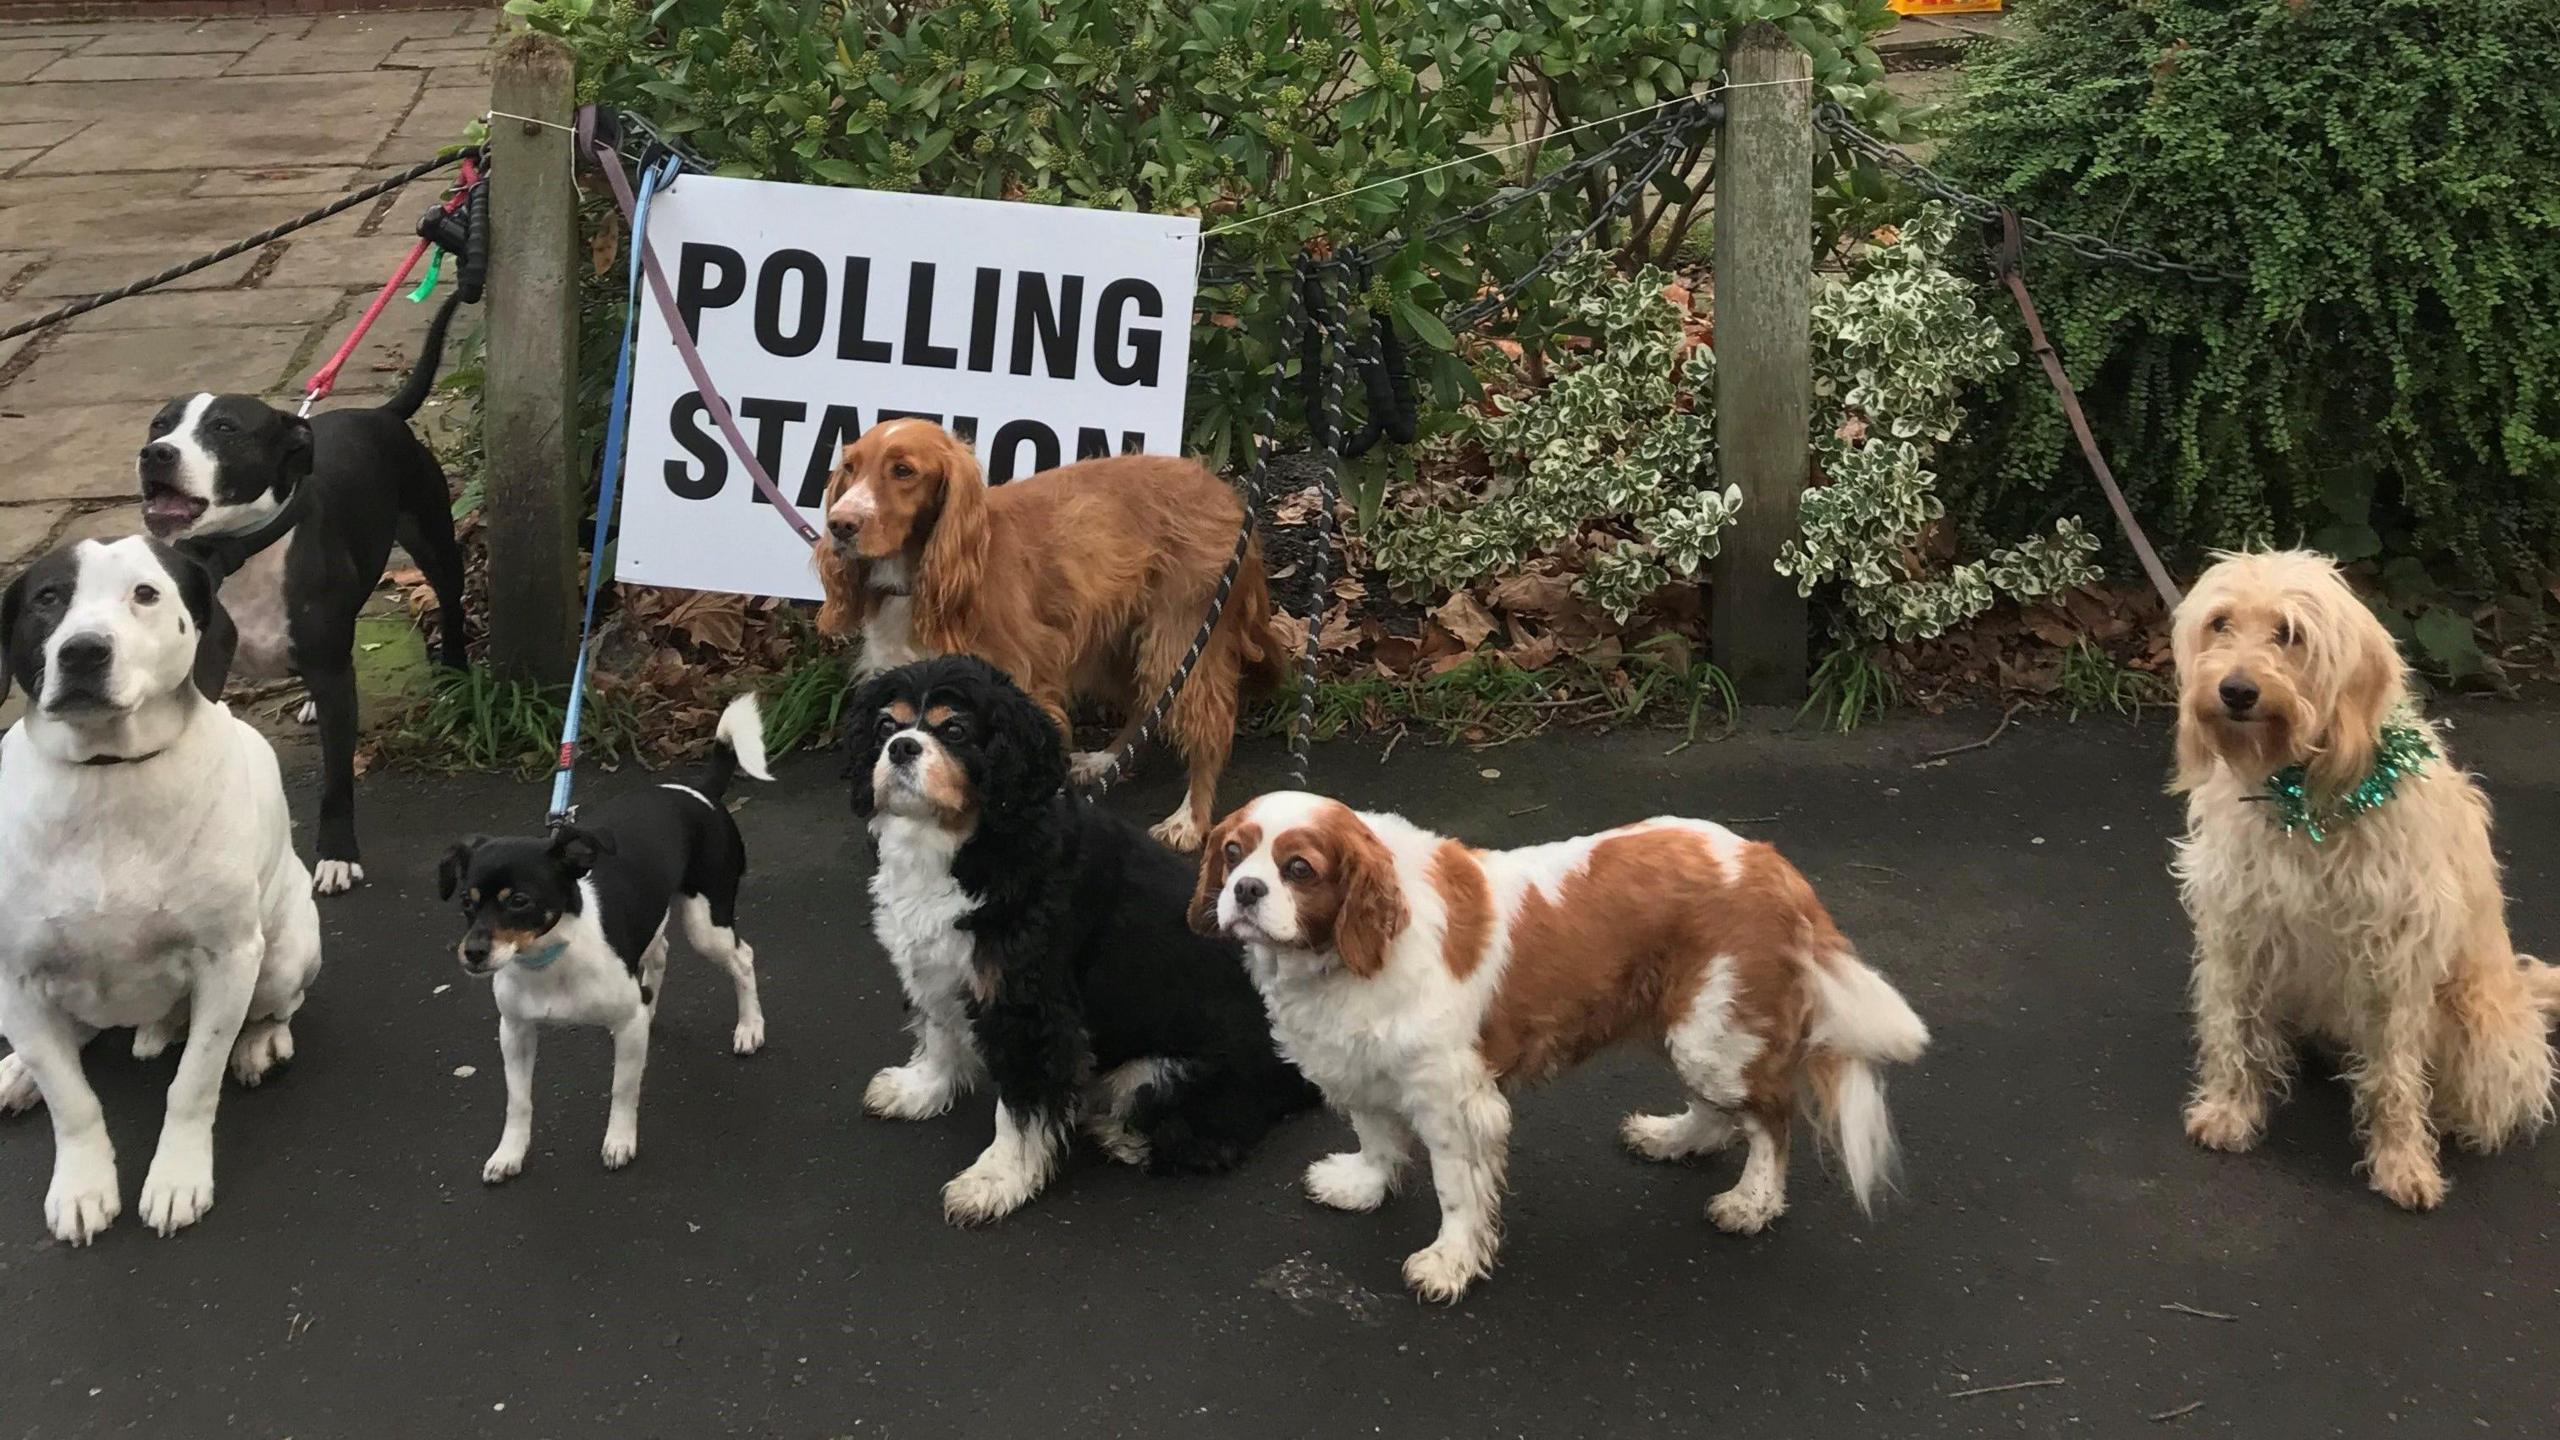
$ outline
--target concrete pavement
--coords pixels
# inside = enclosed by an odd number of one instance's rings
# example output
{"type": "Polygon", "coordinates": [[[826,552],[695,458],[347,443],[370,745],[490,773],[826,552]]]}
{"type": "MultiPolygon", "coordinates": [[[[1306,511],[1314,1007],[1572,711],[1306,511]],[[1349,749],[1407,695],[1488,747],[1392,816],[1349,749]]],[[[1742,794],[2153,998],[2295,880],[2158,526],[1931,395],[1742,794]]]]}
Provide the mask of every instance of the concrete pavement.
{"type": "MultiPolygon", "coordinates": [[[[137,278],[289,218],[452,142],[487,108],[486,52],[498,18],[492,9],[460,9],[313,18],[0,23],[0,326],[137,278]]],[[[431,189],[418,185],[145,295],[0,346],[0,576],[60,538],[136,529],[130,456],[157,401],[207,387],[294,400],[407,250],[431,189]]],[[[433,307],[395,301],[341,376],[337,403],[368,404],[397,386],[433,307]]]]}
{"type": "MultiPolygon", "coordinates": [[[[197,1230],[160,1241],[127,1219],[88,1252],[49,1244],[40,1223],[51,1136],[35,1116],[0,1127],[0,1436],[260,1434],[281,1436],[1684,1435],[2472,1436],[2550,1434],[2560,1410],[2560,1144],[2447,1160],[2456,1188],[2439,1214],[2402,1215],[2360,1184],[2341,1087],[2310,1077],[2255,1156],[2205,1155],[2183,1140],[2185,931],[2166,875],[2165,729],[2026,718],[1989,749],[1930,764],[1927,752],[1980,737],[1990,717],[1898,721],[1845,739],[1759,735],[1664,756],[1672,736],[1557,737],[1494,752],[1327,744],[1314,757],[1319,784],[1491,843],[1558,837],[1668,808],[1721,818],[1784,847],[1934,1027],[1935,1048],[1892,1083],[1910,1165],[1903,1192],[1866,1223],[1808,1152],[1783,1221],[1753,1240],[1722,1236],[1701,1215],[1737,1161],[1648,1166],[1618,1152],[1618,1116],[1674,1097],[1658,1060],[1616,1054],[1519,1102],[1503,1266],[1453,1311],[1409,1300],[1396,1268],[1435,1223],[1427,1191],[1360,1218],[1316,1210],[1294,1190],[1302,1166],[1348,1140],[1338,1119],[1305,1116],[1232,1177],[1160,1182],[1081,1158],[1051,1194],[991,1231],[946,1227],[936,1192],[988,1139],[987,1103],[917,1126],[867,1120],[858,1101],[871,1070],[904,1057],[895,979],[869,937],[862,854],[828,759],[795,759],[739,816],[755,860],[743,907],[773,1025],[766,1054],[730,1057],[727,985],[697,961],[673,961],[632,1169],[599,1168],[608,1047],[595,1033],[558,1034],[544,1048],[532,1164],[499,1190],[477,1179],[503,1106],[491,1002],[450,960],[455,917],[432,896],[434,858],[459,830],[537,828],[541,787],[484,777],[364,780],[370,887],[324,906],[327,958],[290,1075],[223,1102],[220,1204],[197,1230]]],[[[2459,751],[2493,786],[2520,940],[2560,948],[2560,710],[2507,704],[2457,707],[2459,751]]],[[[146,1165],[173,1059],[136,1065],[111,1035],[92,1055],[131,1192],[146,1165]]],[[[1284,757],[1266,742],[1240,754],[1227,800],[1278,781],[1284,757]]],[[[1160,766],[1114,803],[1151,818],[1180,783],[1160,766]]],[[[649,780],[589,774],[586,794],[649,780]]]]}

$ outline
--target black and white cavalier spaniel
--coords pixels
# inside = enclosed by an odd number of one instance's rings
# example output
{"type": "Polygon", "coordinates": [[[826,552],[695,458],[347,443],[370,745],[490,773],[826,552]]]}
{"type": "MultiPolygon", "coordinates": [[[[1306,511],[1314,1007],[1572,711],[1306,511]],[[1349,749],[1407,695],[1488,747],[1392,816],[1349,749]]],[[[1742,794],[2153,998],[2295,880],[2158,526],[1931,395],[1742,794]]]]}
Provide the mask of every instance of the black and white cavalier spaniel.
{"type": "Polygon", "coordinates": [[[1275,1051],[1266,1014],[1234,940],[1194,935],[1186,921],[1193,872],[1187,860],[1065,789],[1068,761],[1057,725],[1000,670],[974,657],[937,657],[879,674],[856,692],[845,719],[853,808],[877,840],[878,864],[871,882],[875,933],[897,969],[911,1013],[914,1056],[872,1078],[865,1106],[883,1118],[926,1119],[989,1079],[998,1097],[994,1142],[943,1190],[946,1217],[956,1224],[992,1222],[1034,1198],[1053,1177],[1077,1123],[1114,1159],[1160,1172],[1217,1172],[1234,1166],[1279,1119],[1319,1103],[1320,1093],[1275,1051]]]}

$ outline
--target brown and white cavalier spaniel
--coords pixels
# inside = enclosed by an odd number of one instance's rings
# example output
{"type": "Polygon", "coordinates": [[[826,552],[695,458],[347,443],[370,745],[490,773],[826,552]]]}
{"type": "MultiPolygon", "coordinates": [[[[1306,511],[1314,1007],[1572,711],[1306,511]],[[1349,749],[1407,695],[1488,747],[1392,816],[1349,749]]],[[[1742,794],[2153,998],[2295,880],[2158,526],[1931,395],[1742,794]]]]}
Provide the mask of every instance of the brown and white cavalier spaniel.
{"type": "MultiPolygon", "coordinates": [[[[1132,727],[1176,671],[1199,627],[1244,517],[1241,499],[1211,471],[1191,460],[1139,454],[1078,462],[990,489],[969,447],[932,422],[902,418],[875,426],[845,450],[825,494],[830,543],[818,547],[817,564],[827,597],[817,623],[824,634],[864,636],[861,670],[871,674],[935,654],[976,654],[1003,669],[1068,732],[1070,702],[1092,698],[1118,707],[1132,727]]],[[[1285,674],[1291,646],[1274,627],[1258,540],[1241,563],[1219,625],[1167,717],[1165,732],[1189,762],[1186,803],[1152,831],[1176,849],[1195,850],[1209,819],[1248,671],[1267,685],[1285,674]]],[[[1078,778],[1090,778],[1110,752],[1075,757],[1078,778]]]]}
{"type": "Polygon", "coordinates": [[[1638,1156],[1665,1161],[1746,1145],[1739,1182],[1709,1202],[1707,1216],[1727,1232],[1755,1233],[1783,1213],[1791,1121],[1804,1112],[1835,1149],[1861,1208],[1889,1183],[1897,1151],[1883,1095],[1882,1066],[1917,1059],[1928,1031],[1893,985],[1856,955],[1803,876],[1774,849],[1707,822],[1663,817],[1586,837],[1512,850],[1479,850],[1390,814],[1359,812],[1315,794],[1264,794],[1230,816],[1209,837],[1192,906],[1193,927],[1242,941],[1281,1050],[1353,1124],[1359,1148],[1317,1161],[1303,1179],[1309,1198],[1334,1209],[1372,1211],[1403,1181],[1416,1148],[1427,1151],[1441,1219],[1436,1242],[1407,1258],[1404,1278],[1424,1298],[1450,1302],[1493,1267],[1511,1122],[1507,1088],[1557,1074],[1620,1040],[1660,1049],[1678,1077],[1686,1103],[1677,1113],[1627,1115],[1620,1134],[1638,1156]]]}

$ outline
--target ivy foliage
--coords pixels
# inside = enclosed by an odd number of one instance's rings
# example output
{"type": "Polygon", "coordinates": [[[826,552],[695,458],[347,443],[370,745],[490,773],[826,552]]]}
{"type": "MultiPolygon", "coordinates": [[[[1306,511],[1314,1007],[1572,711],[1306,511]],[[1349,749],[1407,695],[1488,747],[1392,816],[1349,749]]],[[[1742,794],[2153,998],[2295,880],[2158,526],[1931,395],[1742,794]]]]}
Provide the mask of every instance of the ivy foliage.
{"type": "MultiPolygon", "coordinates": [[[[2047,249],[2028,252],[2035,297],[2109,457],[2154,535],[2195,559],[2205,547],[2307,542],[2350,561],[2377,559],[2416,597],[2440,583],[2538,588],[2560,539],[2560,4],[2541,0],[2019,0],[2020,38],[1974,56],[1941,167],[1961,182],[2065,229],[2089,230],[2237,273],[2238,283],[2214,284],[2088,265],[2047,249]]],[[[2020,366],[1953,475],[1963,518],[1992,529],[2081,505],[2088,481],[2041,377],[2020,366]]],[[[2447,646],[2467,647],[2467,626],[2434,618],[2447,646]]]]}
{"type": "MultiPolygon", "coordinates": [[[[1650,266],[1623,276],[1600,251],[1585,251],[1559,272],[1556,297],[1567,340],[1551,349],[1545,387],[1491,399],[1462,413],[1443,456],[1480,451],[1488,474],[1467,504],[1436,495],[1424,504],[1385,511],[1371,539],[1376,563],[1401,586],[1449,589],[1516,571],[1532,555],[1561,555],[1579,564],[1575,590],[1622,623],[1665,583],[1698,579],[1743,499],[1736,488],[1718,485],[1715,464],[1715,353],[1685,286],[1650,266]]],[[[1817,483],[1804,494],[1801,536],[1784,547],[1780,566],[1809,594],[1831,594],[1845,628],[1871,638],[1924,639],[1983,612],[2002,594],[2029,600],[2094,579],[2095,541],[2071,518],[1962,564],[1936,557],[1929,541],[1944,513],[1931,467],[1936,449],[1964,420],[1960,394],[2018,361],[1980,301],[1982,288],[1947,268],[1956,217],[1935,206],[1854,253],[1847,275],[1821,277],[1814,304],[1817,483]]]]}
{"type": "MultiPolygon", "coordinates": [[[[1886,134],[1899,126],[1871,38],[1892,23],[1885,0],[1620,0],[1598,7],[1563,0],[571,0],[510,0],[509,9],[574,46],[579,100],[630,108],[731,175],[1202,217],[1211,264],[1241,271],[1273,271],[1301,255],[1421,230],[1528,178],[1607,145],[1658,103],[1706,87],[1720,70],[1727,37],[1747,20],[1776,21],[1809,50],[1819,90],[1886,134]]],[[[1363,299],[1436,353],[1424,376],[1431,406],[1445,414],[1473,389],[1439,314],[1529,267],[1623,178],[1605,171],[1495,222],[1402,250],[1367,279],[1363,299]]],[[[1288,286],[1260,283],[1207,292],[1194,338],[1189,441],[1195,450],[1229,459],[1291,357],[1275,353],[1288,286]]],[[[1677,172],[1641,199],[1628,242],[1672,246],[1698,207],[1677,172]]]]}

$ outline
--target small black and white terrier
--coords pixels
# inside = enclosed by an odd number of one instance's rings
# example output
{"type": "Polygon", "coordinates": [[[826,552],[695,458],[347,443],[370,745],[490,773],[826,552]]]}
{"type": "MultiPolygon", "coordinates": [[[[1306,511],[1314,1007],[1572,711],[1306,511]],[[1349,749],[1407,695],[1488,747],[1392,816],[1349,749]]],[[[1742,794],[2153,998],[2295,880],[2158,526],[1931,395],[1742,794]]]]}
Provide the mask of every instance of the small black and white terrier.
{"type": "Polygon", "coordinates": [[[1187,924],[1192,864],[1137,828],[1068,793],[1066,741],[1052,720],[1000,670],[974,657],[929,658],[873,677],[851,699],[845,721],[854,811],[877,839],[873,924],[908,998],[916,1047],[909,1063],[880,1070],[866,1090],[865,1107],[884,1118],[920,1119],[946,1112],[958,1097],[991,1078],[998,1098],[994,1142],[943,1190],[945,1217],[961,1225],[998,1220],[1038,1195],[1054,1175],[1076,1122],[1114,1159],[1160,1172],[1216,1172],[1233,1167],[1278,1120],[1319,1103],[1320,1093],[1275,1051],[1268,1019],[1234,940],[1196,935],[1187,924]]]}
{"type": "Polygon", "coordinates": [[[752,949],[736,932],[736,907],[746,864],[744,841],[723,800],[735,774],[769,782],[757,699],[747,694],[730,703],[717,723],[713,753],[692,784],[664,784],[614,797],[545,838],[470,836],[453,846],[439,866],[439,898],[461,897],[466,930],[456,950],[467,974],[493,977],[508,1100],[502,1138],[481,1172],[491,1185],[519,1174],[530,1142],[537,1027],[544,1023],[603,1026],[614,1036],[614,1069],[603,1165],[618,1170],[636,1155],[638,1105],[650,1029],[663,983],[669,921],[680,921],[687,944],[730,974],[737,996],[734,1053],[753,1054],[765,1039],[752,949]]]}

